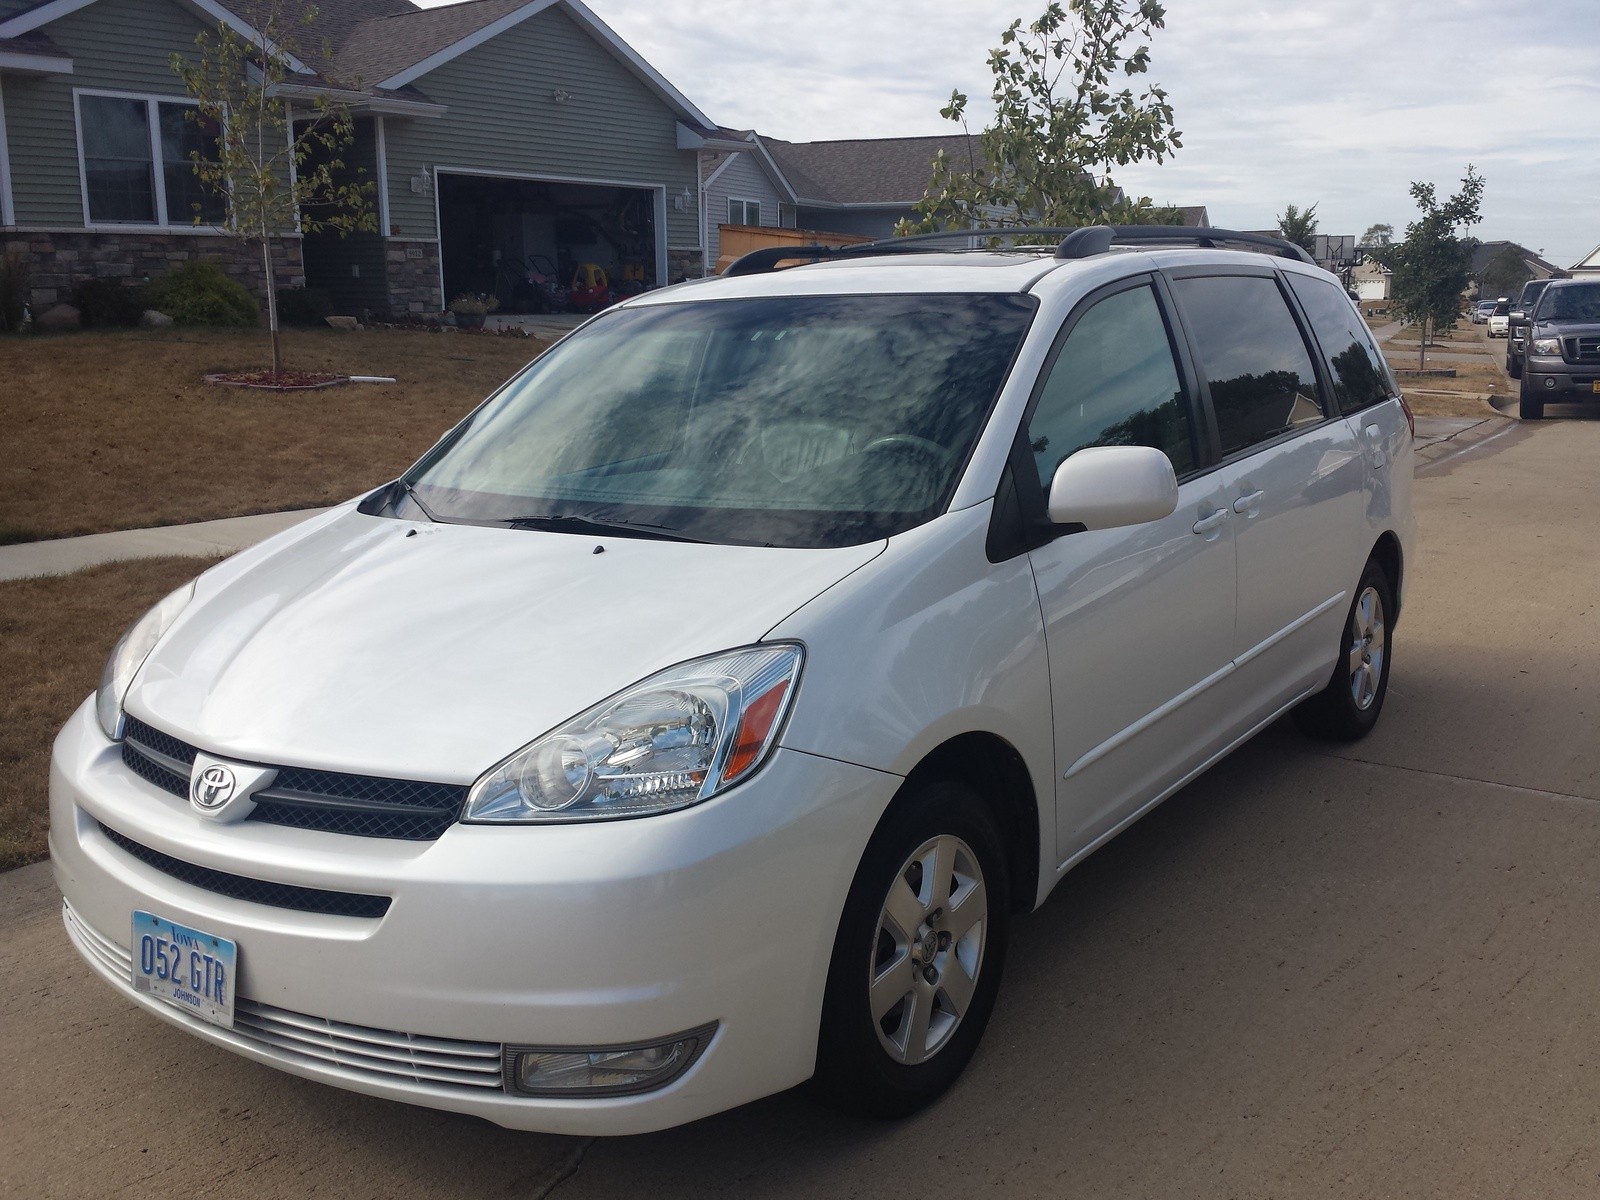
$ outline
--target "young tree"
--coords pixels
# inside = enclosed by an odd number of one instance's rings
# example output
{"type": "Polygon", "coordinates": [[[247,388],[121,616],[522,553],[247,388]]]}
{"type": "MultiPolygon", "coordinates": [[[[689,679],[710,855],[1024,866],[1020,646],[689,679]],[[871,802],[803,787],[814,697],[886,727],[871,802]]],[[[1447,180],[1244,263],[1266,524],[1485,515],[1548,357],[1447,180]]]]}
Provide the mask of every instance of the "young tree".
{"type": "Polygon", "coordinates": [[[1376,223],[1368,227],[1358,243],[1362,249],[1371,249],[1389,246],[1393,240],[1393,226],[1389,224],[1376,223]]]}
{"type": "Polygon", "coordinates": [[[1456,195],[1441,203],[1432,183],[1412,182],[1409,191],[1422,213],[1419,219],[1407,225],[1405,242],[1388,250],[1385,265],[1391,268],[1394,306],[1402,318],[1419,325],[1419,369],[1425,369],[1427,344],[1435,332],[1453,327],[1461,312],[1462,296],[1471,279],[1471,242],[1457,232],[1479,221],[1484,180],[1470,163],[1456,195]]]}
{"type": "MultiPolygon", "coordinates": [[[[917,208],[919,220],[902,222],[898,234],[1039,224],[1060,226],[1172,222],[1176,211],[1155,206],[1148,198],[1127,199],[1113,181],[1111,169],[1150,159],[1161,162],[1182,145],[1165,90],[1152,84],[1136,92],[1131,84],[1117,89],[1115,80],[1147,73],[1149,46],[1124,47],[1129,38],[1144,38],[1164,25],[1164,7],[1156,0],[1068,0],[1052,3],[1030,24],[1015,20],[989,55],[995,116],[990,126],[969,143],[970,153],[952,158],[941,151],[932,164],[932,181],[917,208]]],[[[940,115],[966,128],[967,96],[957,89],[940,115]]]]}
{"type": "Polygon", "coordinates": [[[1277,227],[1281,236],[1285,239],[1303,248],[1309,253],[1314,253],[1318,228],[1318,222],[1316,215],[1317,204],[1313,204],[1303,211],[1299,210],[1295,204],[1287,204],[1285,211],[1277,218],[1277,227]]]}
{"type": "Polygon", "coordinates": [[[195,56],[172,55],[171,65],[196,103],[189,117],[218,132],[215,157],[195,151],[190,157],[202,186],[225,202],[224,229],[239,240],[259,242],[265,274],[273,375],[281,370],[281,350],[272,249],[274,239],[298,229],[301,233],[377,231],[371,200],[376,184],[347,169],[342,157],[355,138],[349,107],[323,94],[296,110],[278,89],[292,74],[290,61],[299,56],[298,34],[316,24],[318,9],[299,0],[265,0],[254,8],[234,7],[253,32],[246,38],[225,23],[197,35],[195,56]]]}

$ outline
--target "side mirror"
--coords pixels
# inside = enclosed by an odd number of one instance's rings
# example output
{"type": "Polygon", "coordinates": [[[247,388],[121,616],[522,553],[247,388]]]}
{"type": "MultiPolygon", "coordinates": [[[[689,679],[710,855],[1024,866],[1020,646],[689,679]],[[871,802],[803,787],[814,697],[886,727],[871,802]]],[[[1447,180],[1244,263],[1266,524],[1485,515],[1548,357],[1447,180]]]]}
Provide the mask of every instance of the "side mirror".
{"type": "Polygon", "coordinates": [[[1520,321],[1526,319],[1526,314],[1521,311],[1515,311],[1510,314],[1510,318],[1513,320],[1520,321]]]}
{"type": "Polygon", "coordinates": [[[1172,464],[1164,453],[1151,447],[1114,446],[1082,448],[1062,462],[1054,475],[1048,499],[1049,520],[1058,524],[1079,523],[1091,530],[1118,528],[1159,520],[1172,514],[1177,508],[1178,488],[1172,464]]]}

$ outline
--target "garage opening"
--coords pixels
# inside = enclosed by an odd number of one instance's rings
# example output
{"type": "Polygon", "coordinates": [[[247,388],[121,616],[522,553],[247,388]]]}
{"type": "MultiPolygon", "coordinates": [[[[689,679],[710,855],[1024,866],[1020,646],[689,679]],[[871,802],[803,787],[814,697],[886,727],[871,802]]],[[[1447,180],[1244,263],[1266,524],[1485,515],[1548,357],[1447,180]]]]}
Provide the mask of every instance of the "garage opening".
{"type": "Polygon", "coordinates": [[[470,293],[496,296],[500,313],[592,312],[616,300],[659,285],[665,257],[657,210],[660,188],[561,182],[440,172],[437,181],[445,301],[470,293]]]}

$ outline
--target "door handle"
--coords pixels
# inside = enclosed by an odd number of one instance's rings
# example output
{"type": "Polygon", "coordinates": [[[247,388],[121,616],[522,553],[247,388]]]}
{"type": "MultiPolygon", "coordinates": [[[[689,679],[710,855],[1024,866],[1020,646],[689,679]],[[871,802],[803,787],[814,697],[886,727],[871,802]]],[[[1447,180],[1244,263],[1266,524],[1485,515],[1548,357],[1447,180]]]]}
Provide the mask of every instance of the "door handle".
{"type": "Polygon", "coordinates": [[[1237,498],[1233,505],[1233,512],[1243,514],[1258,508],[1260,502],[1264,496],[1264,491],[1257,490],[1237,498]]]}
{"type": "Polygon", "coordinates": [[[1209,541],[1228,517],[1229,513],[1226,507],[1215,511],[1197,521],[1192,527],[1195,534],[1206,536],[1209,541]]]}

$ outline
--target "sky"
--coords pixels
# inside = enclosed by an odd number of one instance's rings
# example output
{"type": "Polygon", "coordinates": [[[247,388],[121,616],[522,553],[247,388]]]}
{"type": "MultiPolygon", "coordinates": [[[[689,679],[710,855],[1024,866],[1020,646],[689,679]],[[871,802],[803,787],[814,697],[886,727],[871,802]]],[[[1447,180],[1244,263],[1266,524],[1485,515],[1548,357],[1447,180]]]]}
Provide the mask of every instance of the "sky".
{"type": "MultiPolygon", "coordinates": [[[[1478,238],[1515,240],[1565,268],[1600,244],[1600,0],[1291,0],[1165,0],[1166,25],[1152,36],[1149,79],[1168,90],[1184,145],[1166,164],[1138,164],[1113,172],[1123,189],[1167,204],[1207,204],[1214,226],[1270,229],[1286,204],[1317,205],[1320,233],[1361,235],[1372,223],[1392,223],[1398,236],[1418,212],[1407,191],[1411,181],[1433,181],[1442,198],[1455,192],[1469,162],[1487,179],[1478,238]]],[[[587,0],[590,7],[713,121],[793,140],[884,137],[957,132],[938,112],[955,87],[969,94],[975,130],[989,111],[987,54],[1011,19],[1037,17],[1045,0],[924,0],[919,4],[831,0],[587,0]]]]}

